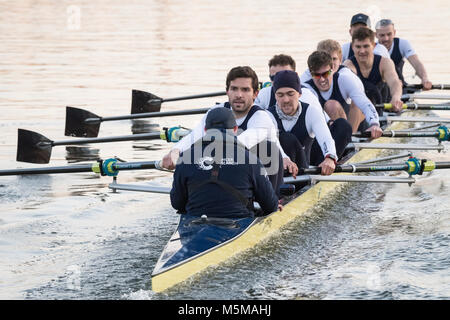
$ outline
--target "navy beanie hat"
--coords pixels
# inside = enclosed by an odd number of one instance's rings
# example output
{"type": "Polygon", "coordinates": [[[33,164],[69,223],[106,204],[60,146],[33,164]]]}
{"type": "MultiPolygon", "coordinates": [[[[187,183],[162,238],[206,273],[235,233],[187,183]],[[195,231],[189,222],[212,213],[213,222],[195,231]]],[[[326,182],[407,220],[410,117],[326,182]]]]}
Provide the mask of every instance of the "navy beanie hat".
{"type": "Polygon", "coordinates": [[[301,93],[301,89],[300,80],[298,75],[297,72],[289,70],[284,70],[276,73],[274,80],[272,85],[275,93],[279,88],[287,87],[292,88],[300,93],[301,93]]]}

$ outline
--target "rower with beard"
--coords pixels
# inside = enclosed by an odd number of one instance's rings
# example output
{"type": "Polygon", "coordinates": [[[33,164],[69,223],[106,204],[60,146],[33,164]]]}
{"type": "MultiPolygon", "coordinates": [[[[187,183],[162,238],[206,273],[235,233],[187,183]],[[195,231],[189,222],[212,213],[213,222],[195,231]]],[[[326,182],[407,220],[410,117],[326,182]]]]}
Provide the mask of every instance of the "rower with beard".
{"type": "MultiPolygon", "coordinates": [[[[329,175],[333,173],[336,165],[337,157],[335,144],[328,127],[320,104],[309,104],[301,101],[300,98],[302,91],[298,74],[295,71],[285,70],[277,73],[274,78],[273,87],[276,99],[276,104],[268,109],[277,125],[279,132],[279,137],[282,147],[292,160],[295,161],[298,167],[305,168],[309,167],[310,151],[315,137],[321,149],[322,160],[318,165],[321,169],[322,175],[329,175]]],[[[317,155],[310,155],[316,159],[317,155]]]]}
{"type": "MultiPolygon", "coordinates": [[[[258,78],[255,72],[248,66],[240,66],[231,69],[227,76],[226,83],[226,90],[229,101],[222,104],[214,105],[211,109],[224,107],[232,110],[239,128],[238,139],[246,148],[255,152],[267,171],[268,176],[277,195],[280,196],[280,187],[283,182],[283,168],[295,177],[298,171],[296,164],[290,160],[281,147],[280,143],[277,136],[277,130],[272,121],[268,113],[263,109],[253,103],[258,93],[258,78]]],[[[205,125],[206,114],[198,125],[186,136],[178,142],[162,160],[162,167],[169,169],[174,169],[180,153],[188,149],[194,142],[203,137],[205,133],[204,129],[205,125]]]]}
{"type": "Polygon", "coordinates": [[[185,220],[191,217],[216,218],[231,218],[235,219],[248,218],[254,218],[255,212],[252,201],[257,201],[262,211],[262,215],[266,215],[283,208],[278,205],[278,198],[265,174],[265,170],[260,161],[240,143],[236,137],[238,126],[231,110],[226,108],[215,108],[209,112],[205,120],[205,135],[181,154],[175,170],[173,184],[170,194],[172,206],[180,213],[186,213],[185,220]]]}
{"type": "Polygon", "coordinates": [[[382,57],[378,55],[374,54],[375,38],[374,32],[367,28],[360,28],[353,33],[352,40],[352,45],[355,55],[349,59],[344,61],[344,65],[351,69],[362,80],[366,94],[372,102],[376,104],[388,102],[392,104],[393,111],[397,112],[401,110],[403,103],[401,99],[402,93],[402,84],[397,75],[393,61],[389,58],[382,57]]]}

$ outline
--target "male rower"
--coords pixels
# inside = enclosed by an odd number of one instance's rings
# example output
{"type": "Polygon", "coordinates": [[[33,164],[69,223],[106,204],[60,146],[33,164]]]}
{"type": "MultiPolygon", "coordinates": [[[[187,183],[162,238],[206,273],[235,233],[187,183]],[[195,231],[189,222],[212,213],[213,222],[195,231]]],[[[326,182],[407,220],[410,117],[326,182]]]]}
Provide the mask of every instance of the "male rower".
{"type": "Polygon", "coordinates": [[[399,77],[402,82],[404,87],[407,85],[403,76],[403,69],[405,58],[408,60],[421,80],[424,90],[430,90],[433,84],[429,81],[426,70],[415,51],[408,40],[396,37],[396,31],[394,27],[394,23],[389,19],[383,19],[378,21],[375,28],[376,30],[376,36],[379,43],[386,47],[395,65],[396,70],[399,77]]]}
{"type": "MultiPolygon", "coordinates": [[[[359,78],[347,68],[339,65],[337,73],[333,68],[333,61],[331,55],[324,51],[314,51],[308,58],[308,66],[312,79],[306,81],[305,86],[311,88],[318,98],[323,108],[333,122],[340,118],[347,119],[352,128],[352,132],[356,132],[358,129],[370,131],[372,138],[379,138],[382,133],[379,122],[378,114],[374,106],[365,94],[363,85],[359,78]],[[358,108],[359,113],[354,112],[358,108]],[[362,120],[359,114],[363,115],[362,120]]],[[[335,44],[332,40],[328,40],[329,45],[335,44]]],[[[335,45],[340,48],[336,41],[335,45]]]]}
{"type": "MultiPolygon", "coordinates": [[[[362,13],[357,13],[359,14],[354,15],[351,20],[349,33],[351,37],[355,31],[362,27],[370,29],[371,25],[370,18],[366,15],[362,13]]],[[[349,42],[342,45],[342,62],[348,59],[354,55],[354,52],[350,42],[349,42]]],[[[387,58],[391,58],[387,50],[383,45],[379,44],[375,44],[374,53],[387,58]]]]}
{"type": "MultiPolygon", "coordinates": [[[[258,93],[258,78],[255,72],[248,66],[231,68],[227,76],[226,83],[226,90],[229,101],[223,104],[219,104],[212,107],[212,109],[222,107],[231,109],[240,130],[238,134],[238,140],[249,149],[256,150],[258,157],[266,168],[270,180],[278,196],[280,195],[280,188],[283,178],[283,169],[285,169],[294,176],[298,173],[298,168],[283,151],[279,142],[277,135],[277,130],[267,112],[263,109],[253,103],[258,93]]],[[[203,137],[205,124],[206,114],[197,126],[186,136],[175,145],[168,154],[163,157],[162,166],[168,169],[173,169],[175,165],[180,153],[188,149],[194,142],[203,137]]]]}
{"type": "MultiPolygon", "coordinates": [[[[269,76],[272,82],[277,72],[285,70],[296,71],[296,62],[291,56],[283,54],[278,54],[280,55],[275,55],[270,59],[268,64],[269,68],[269,76]]],[[[275,95],[272,86],[266,86],[260,90],[255,100],[255,104],[264,109],[268,109],[270,106],[274,106],[276,102],[275,95]]],[[[309,103],[311,99],[314,100],[316,99],[313,93],[308,89],[303,91],[300,99],[305,102],[309,103]]]]}
{"type": "Polygon", "coordinates": [[[175,170],[173,184],[170,194],[172,206],[180,213],[185,213],[191,216],[201,216],[227,218],[253,218],[255,213],[253,206],[253,201],[258,202],[264,216],[278,210],[278,199],[266,175],[262,174],[266,171],[254,154],[248,151],[236,138],[238,127],[232,111],[227,108],[215,108],[210,111],[205,120],[205,135],[181,154],[175,170]]]}
{"type": "Polygon", "coordinates": [[[323,175],[329,175],[334,172],[337,160],[337,156],[335,144],[328,127],[321,106],[317,103],[308,104],[299,100],[302,93],[299,77],[296,72],[289,70],[285,70],[276,73],[272,87],[275,93],[276,101],[276,105],[270,106],[268,110],[273,117],[274,123],[276,123],[279,131],[279,136],[282,147],[292,160],[296,162],[297,166],[304,168],[308,167],[310,158],[311,148],[315,137],[321,149],[321,160],[318,164],[323,175]]]}
{"type": "Polygon", "coordinates": [[[373,31],[367,28],[359,28],[353,33],[352,40],[352,47],[355,53],[353,57],[344,61],[344,65],[350,68],[362,80],[366,94],[373,102],[378,103],[388,102],[390,97],[390,102],[393,108],[393,111],[397,112],[401,110],[403,102],[401,101],[402,89],[402,84],[397,75],[393,61],[389,58],[374,54],[375,40],[375,36],[373,31]]]}

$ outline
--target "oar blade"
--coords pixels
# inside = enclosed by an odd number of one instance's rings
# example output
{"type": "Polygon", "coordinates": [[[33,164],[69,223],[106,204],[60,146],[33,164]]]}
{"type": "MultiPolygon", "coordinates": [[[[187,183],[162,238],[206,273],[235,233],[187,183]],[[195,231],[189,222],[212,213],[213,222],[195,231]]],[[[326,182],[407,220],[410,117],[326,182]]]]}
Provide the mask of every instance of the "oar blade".
{"type": "Polygon", "coordinates": [[[66,136],[85,137],[97,137],[99,131],[100,125],[100,121],[96,123],[86,123],[85,120],[91,118],[101,118],[95,114],[83,109],[67,106],[66,109],[66,115],[65,134],[66,136]]]}
{"type": "Polygon", "coordinates": [[[52,141],[40,134],[29,130],[22,129],[18,129],[18,139],[16,160],[22,162],[34,163],[41,164],[45,164],[49,163],[51,155],[52,147],[52,141]]]}
{"type": "Polygon", "coordinates": [[[154,94],[143,91],[132,89],[132,101],[131,114],[151,112],[159,112],[161,108],[162,99],[154,94]]]}

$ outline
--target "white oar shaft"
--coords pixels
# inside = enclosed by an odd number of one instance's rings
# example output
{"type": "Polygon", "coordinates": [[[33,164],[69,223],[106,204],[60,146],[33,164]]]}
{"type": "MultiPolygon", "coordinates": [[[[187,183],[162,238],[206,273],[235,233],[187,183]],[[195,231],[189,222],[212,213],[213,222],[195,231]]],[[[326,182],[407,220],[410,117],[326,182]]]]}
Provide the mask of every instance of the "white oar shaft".
{"type": "Polygon", "coordinates": [[[161,187],[145,185],[122,184],[117,184],[115,181],[107,186],[114,191],[119,190],[131,191],[148,192],[154,193],[169,194],[170,194],[171,187],[161,187]]]}
{"type": "Polygon", "coordinates": [[[384,120],[384,119],[391,122],[415,122],[434,123],[450,123],[450,118],[430,117],[410,117],[392,116],[388,116],[386,117],[380,117],[380,120],[384,120]]]}
{"type": "Polygon", "coordinates": [[[327,176],[317,175],[305,175],[303,176],[299,176],[295,179],[292,177],[288,177],[284,178],[284,183],[293,183],[305,181],[311,181],[312,183],[319,182],[366,182],[389,183],[414,183],[415,179],[411,177],[404,177],[376,176],[340,175],[331,175],[327,176]]]}
{"type": "Polygon", "coordinates": [[[444,95],[426,94],[407,94],[403,96],[403,97],[411,99],[423,99],[440,100],[450,100],[450,95],[444,95]]]}
{"type": "Polygon", "coordinates": [[[379,149],[402,150],[440,150],[438,151],[444,150],[444,146],[442,145],[437,145],[415,144],[394,144],[372,143],[353,143],[354,147],[357,149],[379,149]]]}

